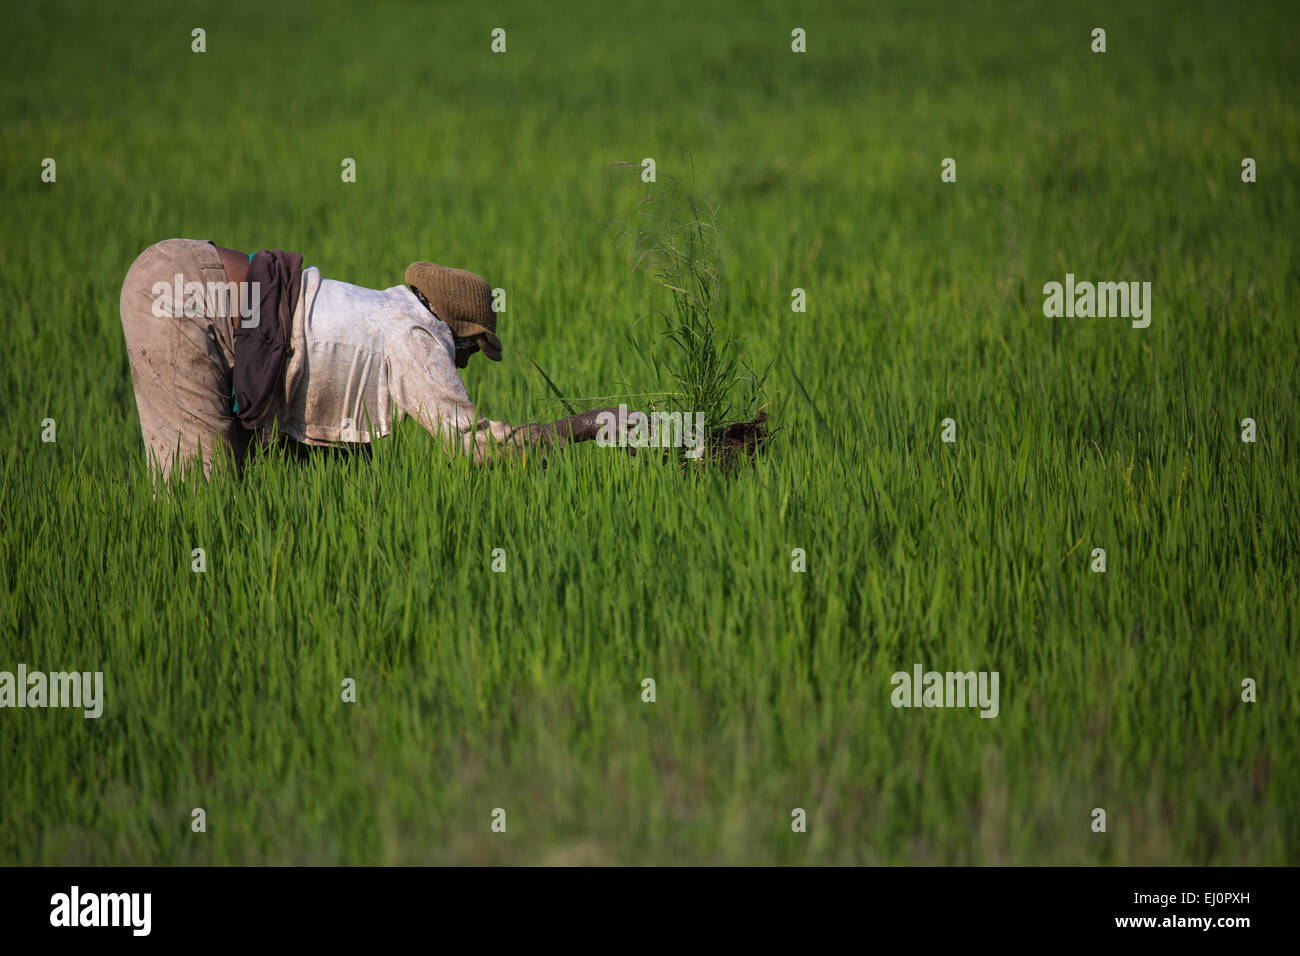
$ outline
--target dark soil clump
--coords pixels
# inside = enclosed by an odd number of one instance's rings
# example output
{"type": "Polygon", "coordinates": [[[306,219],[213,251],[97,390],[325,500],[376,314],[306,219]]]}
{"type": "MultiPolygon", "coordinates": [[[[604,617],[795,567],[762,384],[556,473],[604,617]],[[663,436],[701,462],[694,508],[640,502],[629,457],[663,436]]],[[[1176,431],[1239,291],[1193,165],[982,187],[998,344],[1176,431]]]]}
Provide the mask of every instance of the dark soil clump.
{"type": "Polygon", "coordinates": [[[732,470],[744,461],[752,462],[774,433],[768,426],[766,412],[760,412],[755,419],[726,424],[711,431],[707,438],[705,455],[701,460],[726,470],[732,470]]]}

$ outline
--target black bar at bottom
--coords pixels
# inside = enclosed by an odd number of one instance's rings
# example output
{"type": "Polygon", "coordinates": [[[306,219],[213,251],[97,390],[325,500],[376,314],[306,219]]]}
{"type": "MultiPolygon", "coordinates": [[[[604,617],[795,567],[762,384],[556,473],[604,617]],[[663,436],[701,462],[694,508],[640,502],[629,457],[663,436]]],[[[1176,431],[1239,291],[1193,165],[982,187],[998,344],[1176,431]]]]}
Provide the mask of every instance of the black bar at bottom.
{"type": "Polygon", "coordinates": [[[394,933],[435,943],[468,937],[489,944],[514,936],[536,943],[604,942],[609,946],[672,945],[712,941],[732,947],[749,938],[771,946],[787,935],[805,950],[836,937],[868,943],[901,936],[916,941],[1068,941],[1101,937],[1182,945],[1196,938],[1221,944],[1291,935],[1296,883],[1295,870],[1283,868],[931,868],[846,869],[616,868],[549,871],[527,868],[224,868],[0,868],[0,930],[7,945],[23,938],[44,943],[240,943],[284,940],[300,947],[316,942],[333,947],[351,940],[370,943],[394,933]]]}

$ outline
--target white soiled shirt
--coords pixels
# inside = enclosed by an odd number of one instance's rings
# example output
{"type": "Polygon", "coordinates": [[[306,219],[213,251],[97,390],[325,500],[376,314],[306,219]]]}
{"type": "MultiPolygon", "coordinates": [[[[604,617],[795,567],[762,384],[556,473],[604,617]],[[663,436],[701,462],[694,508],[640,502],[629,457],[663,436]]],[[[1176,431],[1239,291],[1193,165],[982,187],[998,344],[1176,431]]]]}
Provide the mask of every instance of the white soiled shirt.
{"type": "Polygon", "coordinates": [[[417,419],[431,434],[481,460],[491,442],[503,442],[514,430],[507,424],[479,417],[456,368],[454,340],[449,327],[433,315],[404,284],[378,291],[324,278],[315,266],[303,271],[303,286],[293,324],[293,353],[286,368],[284,401],[277,418],[281,432],[312,446],[343,442],[364,443],[391,433],[393,421],[408,415],[417,419]]]}

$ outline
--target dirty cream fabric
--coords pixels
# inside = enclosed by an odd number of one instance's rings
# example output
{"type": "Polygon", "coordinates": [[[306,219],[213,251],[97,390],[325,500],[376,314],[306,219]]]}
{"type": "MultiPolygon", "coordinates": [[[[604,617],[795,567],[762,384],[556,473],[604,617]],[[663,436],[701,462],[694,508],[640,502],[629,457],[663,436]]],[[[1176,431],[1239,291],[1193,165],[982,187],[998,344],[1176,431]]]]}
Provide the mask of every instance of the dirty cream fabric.
{"type": "Polygon", "coordinates": [[[516,432],[507,424],[479,417],[456,368],[453,336],[449,328],[426,309],[404,284],[379,291],[321,277],[315,266],[304,269],[304,286],[294,324],[295,348],[285,374],[285,402],[279,418],[280,431],[306,444],[363,443],[390,434],[394,421],[408,415],[453,449],[459,448],[481,462],[516,432]]]}
{"type": "Polygon", "coordinates": [[[209,475],[218,452],[228,448],[238,462],[246,449],[249,435],[231,412],[230,401],[234,351],[233,324],[239,303],[207,294],[225,287],[226,275],[215,247],[208,241],[169,239],[150,246],[134,261],[125,278],[120,298],[120,311],[146,455],[156,473],[165,479],[176,465],[193,459],[209,475]],[[160,294],[162,285],[173,291],[180,274],[180,303],[173,292],[160,294]],[[186,292],[185,283],[198,283],[201,292],[191,296],[186,292]]]}

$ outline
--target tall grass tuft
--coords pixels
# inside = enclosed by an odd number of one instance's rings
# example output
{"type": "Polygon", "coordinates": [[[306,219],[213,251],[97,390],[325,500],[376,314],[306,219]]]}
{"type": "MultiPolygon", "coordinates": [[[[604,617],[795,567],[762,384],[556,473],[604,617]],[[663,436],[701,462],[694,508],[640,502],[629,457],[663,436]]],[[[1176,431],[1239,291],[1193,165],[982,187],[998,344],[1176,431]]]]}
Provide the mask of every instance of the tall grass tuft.
{"type": "MultiPolygon", "coordinates": [[[[669,402],[683,412],[702,412],[710,431],[738,418],[751,419],[761,407],[766,370],[758,375],[742,355],[741,343],[723,319],[723,256],[718,239],[717,224],[718,205],[696,190],[693,163],[688,157],[689,183],[670,175],[658,174],[657,181],[648,183],[631,222],[617,223],[616,245],[623,250],[634,269],[647,271],[670,295],[670,310],[656,312],[664,321],[662,340],[673,346],[665,357],[654,347],[636,352],[652,369],[658,386],[668,385],[669,402]]],[[[641,164],[621,162],[612,167],[637,175],[633,185],[641,185],[641,164]]]]}

